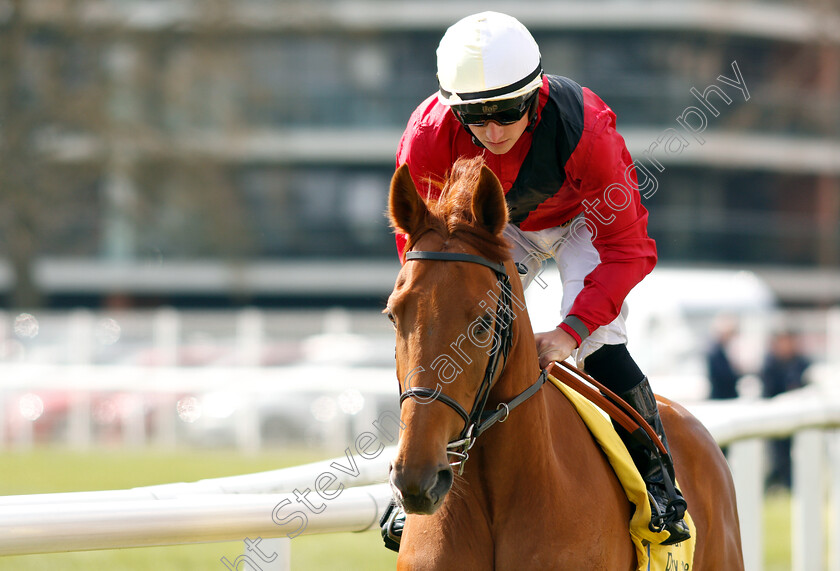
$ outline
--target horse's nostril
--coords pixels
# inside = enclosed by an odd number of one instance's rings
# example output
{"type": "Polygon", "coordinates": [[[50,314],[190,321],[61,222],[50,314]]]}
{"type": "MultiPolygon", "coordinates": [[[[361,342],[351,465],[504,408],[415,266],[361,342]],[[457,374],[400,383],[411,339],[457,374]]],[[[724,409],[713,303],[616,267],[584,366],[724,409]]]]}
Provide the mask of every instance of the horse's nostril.
{"type": "Polygon", "coordinates": [[[451,468],[441,469],[437,474],[437,480],[431,492],[439,498],[447,494],[451,487],[453,482],[453,474],[451,468]]]}

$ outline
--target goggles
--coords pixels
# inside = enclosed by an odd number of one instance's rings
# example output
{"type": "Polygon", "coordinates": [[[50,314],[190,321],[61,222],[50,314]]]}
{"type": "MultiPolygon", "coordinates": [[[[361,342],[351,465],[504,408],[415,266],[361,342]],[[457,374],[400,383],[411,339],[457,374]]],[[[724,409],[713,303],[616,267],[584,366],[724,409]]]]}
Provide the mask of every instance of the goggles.
{"type": "Polygon", "coordinates": [[[453,113],[462,124],[468,126],[483,126],[488,122],[492,121],[502,125],[508,125],[518,122],[530,109],[538,94],[538,89],[530,93],[514,99],[452,106],[453,113]]]}

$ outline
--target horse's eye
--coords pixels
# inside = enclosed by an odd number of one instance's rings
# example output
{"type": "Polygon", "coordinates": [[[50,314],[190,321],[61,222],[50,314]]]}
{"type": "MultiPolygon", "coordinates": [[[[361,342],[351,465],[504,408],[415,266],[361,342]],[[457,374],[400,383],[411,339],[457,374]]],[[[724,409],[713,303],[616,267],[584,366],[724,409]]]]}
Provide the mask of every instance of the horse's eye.
{"type": "Polygon", "coordinates": [[[477,320],[476,326],[474,329],[474,333],[480,336],[486,334],[489,330],[492,324],[492,319],[486,315],[477,320]]]}
{"type": "Polygon", "coordinates": [[[391,311],[388,311],[385,313],[387,317],[395,327],[396,323],[395,317],[394,315],[391,311]]]}

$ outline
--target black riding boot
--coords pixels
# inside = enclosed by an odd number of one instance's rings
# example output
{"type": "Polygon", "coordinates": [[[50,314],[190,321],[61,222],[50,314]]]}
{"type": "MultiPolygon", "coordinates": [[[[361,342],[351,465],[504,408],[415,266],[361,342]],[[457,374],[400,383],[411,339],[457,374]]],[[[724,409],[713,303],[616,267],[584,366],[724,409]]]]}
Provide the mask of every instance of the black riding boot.
{"type": "MultiPolygon", "coordinates": [[[[667,530],[671,536],[663,543],[668,545],[686,540],[691,536],[683,519],[687,503],[674,485],[674,472],[670,454],[662,458],[657,450],[651,450],[649,441],[639,442],[614,421],[615,427],[628,449],[645,482],[651,502],[652,516],[650,527],[653,531],[667,530]]],[[[632,406],[653,428],[668,449],[655,398],[646,377],[635,362],[624,344],[604,345],[585,358],[585,370],[632,406]]]]}
{"type": "Polygon", "coordinates": [[[661,544],[670,545],[690,539],[690,532],[683,518],[686,510],[686,503],[681,493],[674,484],[675,480],[670,451],[652,390],[646,377],[642,382],[619,396],[641,414],[659,436],[669,454],[664,458],[658,451],[653,451],[645,444],[638,441],[619,425],[617,430],[629,451],[646,484],[652,509],[652,520],[649,526],[652,531],[669,531],[670,537],[661,544]]]}

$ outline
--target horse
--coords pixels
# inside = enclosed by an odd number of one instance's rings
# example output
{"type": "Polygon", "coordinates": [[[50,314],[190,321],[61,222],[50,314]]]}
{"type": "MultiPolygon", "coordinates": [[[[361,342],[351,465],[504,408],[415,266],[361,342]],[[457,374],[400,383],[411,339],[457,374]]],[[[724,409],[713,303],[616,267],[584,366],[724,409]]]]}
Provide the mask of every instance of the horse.
{"type": "MultiPolygon", "coordinates": [[[[522,285],[502,232],[509,219],[504,194],[498,179],[480,157],[455,161],[447,180],[436,186],[439,198],[423,201],[405,164],[398,169],[391,180],[388,216],[395,231],[406,234],[405,259],[384,311],[396,331],[396,369],[401,395],[401,435],[388,475],[396,499],[407,513],[396,567],[401,570],[499,570],[593,569],[615,571],[636,569],[636,554],[627,528],[632,508],[611,466],[567,398],[551,386],[543,387],[534,336],[524,304],[522,285]]],[[[694,570],[744,570],[733,481],[723,454],[705,427],[681,405],[658,396],[660,412],[669,440],[680,486],[696,527],[694,570]]]]}

